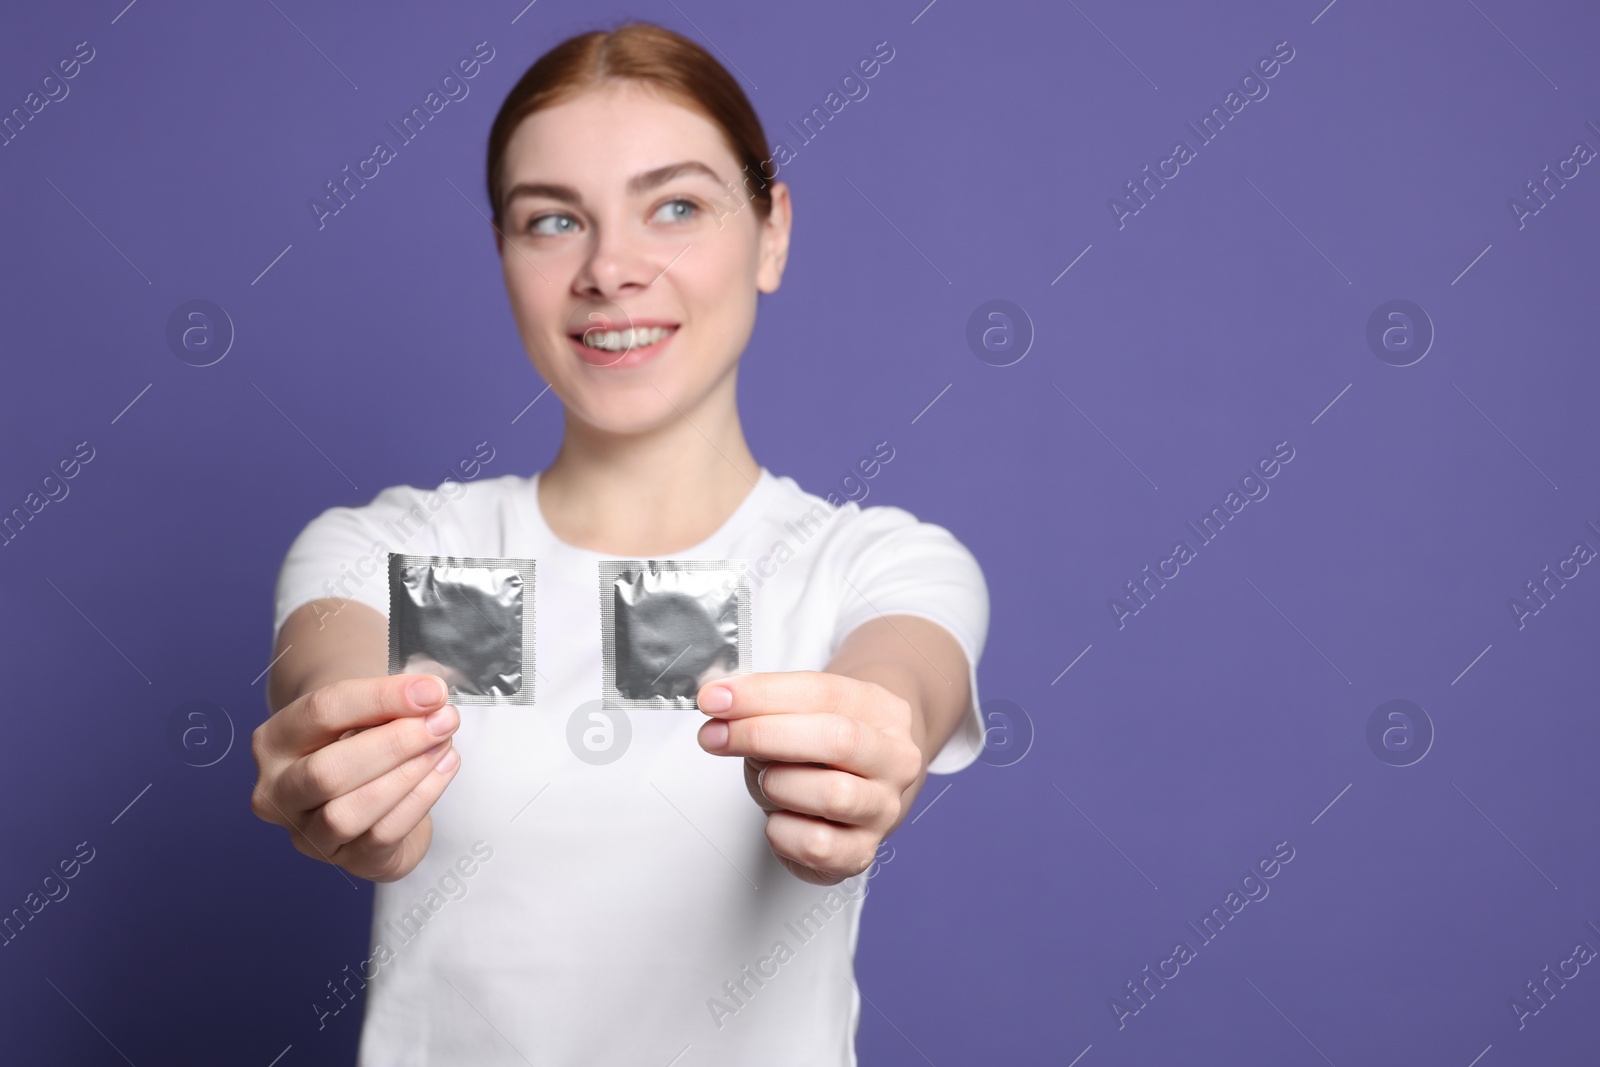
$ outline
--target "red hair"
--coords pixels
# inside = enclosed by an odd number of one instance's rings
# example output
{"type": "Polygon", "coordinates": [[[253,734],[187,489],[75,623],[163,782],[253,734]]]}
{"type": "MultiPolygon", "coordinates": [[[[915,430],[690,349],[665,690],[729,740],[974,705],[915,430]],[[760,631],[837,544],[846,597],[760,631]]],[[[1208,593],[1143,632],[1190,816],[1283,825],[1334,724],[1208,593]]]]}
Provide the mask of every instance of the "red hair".
{"type": "Polygon", "coordinates": [[[644,22],[629,22],[611,31],[592,31],[566,39],[537,59],[508,93],[489,131],[487,158],[487,190],[495,227],[501,227],[504,189],[502,173],[504,150],[516,128],[526,117],[610,80],[630,81],[650,86],[705,116],[718,127],[745,172],[745,192],[755,208],[758,222],[767,219],[771,208],[770,175],[762,171],[771,161],[762,125],[742,88],[723,66],[700,45],[664,27],[644,22]]]}

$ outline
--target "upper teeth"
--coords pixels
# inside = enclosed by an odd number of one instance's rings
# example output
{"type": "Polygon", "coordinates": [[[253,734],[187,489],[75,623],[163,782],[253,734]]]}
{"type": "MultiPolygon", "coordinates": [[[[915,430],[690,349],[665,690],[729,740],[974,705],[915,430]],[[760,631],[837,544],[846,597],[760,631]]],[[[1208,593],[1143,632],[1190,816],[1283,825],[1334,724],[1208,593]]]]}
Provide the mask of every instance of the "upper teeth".
{"type": "Polygon", "coordinates": [[[671,333],[671,329],[659,327],[631,327],[619,331],[613,330],[587,330],[582,335],[582,342],[588,347],[616,351],[645,346],[656,343],[671,333]]]}

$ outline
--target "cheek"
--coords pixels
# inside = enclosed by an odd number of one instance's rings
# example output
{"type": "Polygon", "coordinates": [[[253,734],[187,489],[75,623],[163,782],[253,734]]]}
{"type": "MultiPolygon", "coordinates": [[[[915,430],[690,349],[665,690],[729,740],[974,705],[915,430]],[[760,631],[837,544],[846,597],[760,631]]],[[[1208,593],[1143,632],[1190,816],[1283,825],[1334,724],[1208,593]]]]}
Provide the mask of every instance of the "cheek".
{"type": "Polygon", "coordinates": [[[562,334],[561,310],[564,287],[570,284],[570,278],[560,273],[557,263],[540,263],[537,268],[522,259],[516,251],[508,249],[502,259],[502,270],[509,306],[519,332],[532,355],[537,355],[562,334]]]}
{"type": "Polygon", "coordinates": [[[693,327],[697,363],[722,365],[738,357],[751,335],[756,314],[755,257],[748,237],[724,231],[689,251],[672,269],[675,290],[686,319],[693,327]],[[698,261],[691,266],[688,261],[700,253],[698,261]]]}

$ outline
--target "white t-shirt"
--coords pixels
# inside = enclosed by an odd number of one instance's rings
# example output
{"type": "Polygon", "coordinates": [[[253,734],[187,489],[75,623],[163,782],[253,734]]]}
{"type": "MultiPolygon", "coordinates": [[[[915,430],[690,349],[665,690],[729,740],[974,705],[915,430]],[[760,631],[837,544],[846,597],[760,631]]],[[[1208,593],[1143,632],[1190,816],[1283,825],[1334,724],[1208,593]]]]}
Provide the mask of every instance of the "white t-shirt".
{"type": "MultiPolygon", "coordinates": [[[[764,836],[765,816],[746,790],[742,758],[712,755],[695,741],[706,714],[693,709],[589,715],[601,693],[601,642],[597,563],[609,556],[560,542],[546,524],[537,503],[537,476],[508,475],[423,490],[401,485],[381,491],[367,506],[329,508],[308,524],[292,544],[278,578],[274,633],[294,608],[317,597],[348,597],[387,614],[386,552],[536,559],[536,703],[533,707],[465,705],[455,740],[463,765],[434,808],[430,852],[408,876],[376,886],[370,957],[346,973],[343,997],[328,996],[318,1015],[366,993],[360,1065],[501,1064],[817,1067],[853,1066],[860,1000],[852,971],[861,907],[873,870],[831,888],[802,882],[777,863],[764,836]]],[[[723,527],[697,546],[666,558],[746,558],[750,564],[754,671],[822,670],[848,631],[882,613],[919,615],[945,626],[966,652],[974,705],[929,768],[951,774],[974,761],[984,741],[975,680],[990,611],[985,580],[973,555],[946,530],[895,507],[837,506],[766,471],[723,527]]]]}

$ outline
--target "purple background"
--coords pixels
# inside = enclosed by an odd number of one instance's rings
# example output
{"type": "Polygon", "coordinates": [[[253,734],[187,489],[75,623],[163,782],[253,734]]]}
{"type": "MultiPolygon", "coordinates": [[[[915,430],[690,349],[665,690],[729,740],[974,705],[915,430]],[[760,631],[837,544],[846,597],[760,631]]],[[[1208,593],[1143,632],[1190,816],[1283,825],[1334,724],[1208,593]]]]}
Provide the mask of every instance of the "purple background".
{"type": "Polygon", "coordinates": [[[3,509],[15,507],[83,439],[96,456],[0,555],[10,768],[0,779],[0,912],[9,912],[85,839],[96,857],[0,954],[0,1018],[16,1063],[351,1063],[360,1013],[314,1024],[325,981],[364,958],[370,897],[251,815],[249,733],[263,717],[274,577],[290,540],[315,513],[402,482],[432,485],[480,439],[498,450],[488,474],[535,471],[553,456],[561,413],[541,389],[516,338],[482,206],[484,135],[504,93],[536,55],[569,34],[635,15],[713,43],[738,70],[774,141],[884,39],[895,58],[787,167],[798,223],[784,289],[765,299],[744,366],[742,405],[757,459],[824,493],[881,439],[896,448],[865,502],[897,504],[953,530],[984,563],[994,604],[981,695],[1023,708],[1034,741],[928,785],[875,886],[858,949],[863,1063],[1005,1063],[1542,1064],[1590,1062],[1600,1049],[1600,967],[1588,966],[1520,1030],[1507,1002],[1583,940],[1600,949],[1596,785],[1600,568],[1587,566],[1521,629],[1507,602],[1600,526],[1596,348],[1600,166],[1588,165],[1520,230],[1507,201],[1581,139],[1600,149],[1600,12],[1592,4],[1457,0],[1422,3],[978,4],[537,3],[240,3],[10,5],[0,26],[0,111],[9,112],[79,40],[96,56],[0,155],[3,509]],[[484,39],[497,56],[428,129],[319,232],[306,202],[484,39]],[[1280,840],[1296,850],[1270,887],[1120,1030],[1110,1001],[1177,940],[1280,840]],[[1296,52],[1256,101],[1119,230],[1107,204],[1284,39],[1296,52]],[[1281,440],[1296,454],[1218,538],[1120,629],[1108,604],[1281,440]],[[226,359],[197,369],[168,349],[167,317],[195,297],[221,304],[238,332],[226,359]],[[1420,363],[1392,367],[1367,346],[1367,317],[1397,297],[1425,308],[1438,337],[1420,363]],[[1437,736],[1420,763],[1389,766],[1365,740],[1373,710],[1398,697],[1422,706],[1437,736]],[[1036,337],[1020,363],[989,366],[966,343],[969,315],[997,297],[1023,307],[1036,337]],[[236,741],[214,766],[190,767],[168,741],[168,720],[191,699],[225,708],[236,741]]]}

